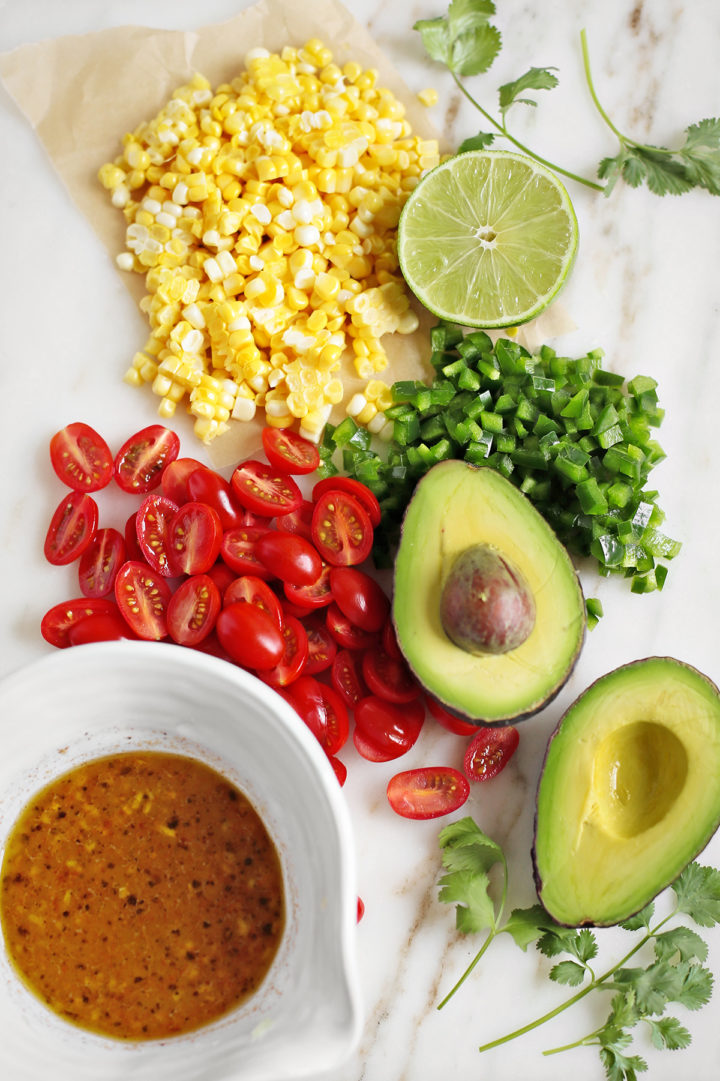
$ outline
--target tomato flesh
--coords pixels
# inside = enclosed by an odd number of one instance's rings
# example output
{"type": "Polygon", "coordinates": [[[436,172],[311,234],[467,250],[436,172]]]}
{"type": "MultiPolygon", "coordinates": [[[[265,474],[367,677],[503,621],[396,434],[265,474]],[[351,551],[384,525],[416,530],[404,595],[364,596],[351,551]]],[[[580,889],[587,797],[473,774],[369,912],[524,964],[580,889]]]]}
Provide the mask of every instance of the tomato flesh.
{"type": "Polygon", "coordinates": [[[362,505],[370,520],[371,524],[375,529],[381,522],[381,509],[377,498],[372,491],[359,481],[353,478],[341,475],[331,477],[323,478],[314,485],[312,492],[312,501],[317,502],[327,491],[343,491],[350,495],[362,505]]]}
{"type": "Polygon", "coordinates": [[[456,810],[467,801],[470,791],[469,782],[459,771],[451,767],[420,767],[397,774],[391,778],[387,786],[387,798],[393,810],[402,817],[418,820],[425,820],[443,816],[456,810]]]}
{"type": "Polygon", "coordinates": [[[42,637],[51,645],[57,648],[67,648],[72,644],[69,637],[70,629],[84,619],[95,616],[114,618],[118,615],[118,609],[115,603],[109,599],[80,597],[71,599],[53,606],[42,617],[40,628],[42,637]]]}
{"type": "Polygon", "coordinates": [[[514,727],[510,725],[503,727],[480,727],[469,744],[464,755],[463,767],[468,780],[478,782],[488,780],[498,775],[505,767],[515,752],[519,744],[519,731],[514,727]]]}
{"type": "Polygon", "coordinates": [[[305,475],[315,471],[320,463],[320,455],[316,446],[293,431],[288,429],[273,428],[268,426],[263,429],[261,435],[264,452],[271,466],[290,474],[305,475]]]}
{"type": "Polygon", "coordinates": [[[330,566],[325,563],[319,576],[314,582],[308,585],[297,586],[289,582],[283,583],[283,590],[288,601],[304,609],[311,610],[329,606],[333,599],[330,583],[330,566]]]}
{"type": "Polygon", "coordinates": [[[177,504],[166,496],[151,494],[146,497],[137,512],[136,519],[136,529],[138,542],[143,559],[157,572],[166,577],[172,577],[176,573],[170,561],[170,526],[178,510],[177,504]]]}
{"type": "Polygon", "coordinates": [[[282,630],[284,619],[283,609],[280,601],[267,582],[253,575],[244,575],[234,579],[223,595],[223,607],[236,603],[248,603],[253,604],[265,611],[273,620],[279,629],[282,630]]]}
{"type": "Polygon", "coordinates": [[[168,548],[169,562],[174,573],[194,575],[206,573],[212,567],[219,555],[223,538],[223,531],[219,515],[211,506],[197,502],[187,502],[178,509],[169,526],[168,548]]]}
{"type": "Polygon", "coordinates": [[[298,509],[303,501],[302,493],[291,477],[279,470],[257,460],[250,459],[237,466],[231,477],[231,487],[238,501],[251,513],[269,516],[283,515],[298,509]]]}
{"type": "Polygon", "coordinates": [[[80,556],[78,566],[78,575],[80,591],[85,597],[104,597],[112,592],[116,575],[120,567],[125,560],[126,550],[124,537],[113,527],[97,529],[90,543],[80,556]]]}
{"type": "Polygon", "coordinates": [[[167,636],[167,610],[171,595],[171,589],[165,577],[142,561],[127,561],[120,569],[115,580],[114,590],[118,608],[132,630],[140,638],[148,640],[159,640],[167,636]]]}
{"type": "Polygon", "coordinates": [[[160,485],[162,494],[179,505],[189,500],[191,497],[188,491],[188,481],[190,476],[196,469],[205,468],[200,461],[190,457],[178,457],[166,465],[162,472],[160,485]]]}
{"type": "Polygon", "coordinates": [[[290,691],[290,698],[297,712],[316,737],[326,753],[331,756],[336,755],[346,742],[349,734],[349,716],[344,703],[334,690],[311,676],[301,675],[293,684],[290,691]]]}
{"type": "Polygon", "coordinates": [[[254,526],[242,526],[224,532],[221,542],[220,551],[221,558],[238,575],[253,575],[259,578],[268,579],[270,574],[255,553],[255,545],[258,539],[267,531],[266,527],[254,526]]]}
{"type": "Polygon", "coordinates": [[[305,621],[304,625],[308,642],[308,654],[303,673],[307,675],[313,675],[331,668],[337,652],[337,645],[330,635],[324,622],[321,617],[308,618],[304,615],[305,621]]]}
{"type": "Polygon", "coordinates": [[[80,557],[90,544],[97,528],[98,520],[98,507],[92,496],[72,490],[63,498],[53,514],[44,543],[44,554],[47,561],[54,565],[66,565],[80,557]]]}
{"type": "Polygon", "coordinates": [[[50,457],[52,466],[59,479],[70,488],[77,491],[88,492],[98,491],[106,486],[112,478],[113,470],[113,456],[105,440],[90,426],[81,422],[73,422],[54,434],[50,442],[50,457]]]}
{"type": "Polygon", "coordinates": [[[315,504],[311,529],[313,543],[324,560],[334,566],[345,566],[358,564],[364,561],[371,552],[373,540],[373,529],[367,513],[359,502],[350,495],[341,491],[332,489],[325,492],[315,504]]]}
{"type": "Polygon", "coordinates": [[[257,605],[243,602],[235,602],[222,609],[217,619],[216,628],[220,643],[234,661],[241,666],[253,670],[271,669],[280,662],[284,654],[285,644],[281,631],[271,616],[257,605]]]}
{"type": "Polygon", "coordinates": [[[392,657],[381,648],[368,649],[363,655],[362,662],[363,676],[368,687],[372,693],[387,701],[398,704],[408,703],[420,697],[420,687],[404,661],[392,657]]]}
{"type": "Polygon", "coordinates": [[[341,696],[348,707],[353,709],[361,699],[368,695],[368,690],[363,679],[361,667],[357,653],[346,649],[338,649],[332,664],[331,675],[332,684],[341,696]]]}
{"type": "Polygon", "coordinates": [[[353,650],[365,649],[374,645],[377,640],[377,635],[361,629],[350,622],[334,601],[327,607],[326,620],[328,629],[330,633],[340,647],[353,650]]]}
{"type": "Polygon", "coordinates": [[[150,425],[131,436],[121,447],[114,460],[114,474],[116,482],[124,492],[146,494],[159,486],[165,468],[178,457],[180,444],[177,434],[161,425],[150,425]]]}
{"type": "Polygon", "coordinates": [[[169,636],[179,645],[195,646],[205,639],[213,629],[222,605],[220,593],[214,581],[207,574],[198,574],[187,578],[175,591],[169,601],[167,611],[167,623],[169,636]]]}

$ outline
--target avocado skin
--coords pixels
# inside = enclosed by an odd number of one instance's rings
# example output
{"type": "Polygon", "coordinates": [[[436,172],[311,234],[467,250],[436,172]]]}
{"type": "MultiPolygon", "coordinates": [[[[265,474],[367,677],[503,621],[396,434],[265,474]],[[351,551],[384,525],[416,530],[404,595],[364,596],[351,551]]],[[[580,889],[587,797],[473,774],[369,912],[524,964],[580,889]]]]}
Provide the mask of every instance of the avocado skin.
{"type": "Polygon", "coordinates": [[[718,702],[718,712],[720,716],[720,689],[709,677],[690,664],[673,657],[666,656],[647,656],[620,666],[598,677],[573,701],[560,718],[548,741],[540,771],[536,796],[531,853],[533,879],[539,901],[551,918],[561,927],[602,927],[615,926],[632,918],[675,881],[680,873],[704,850],[720,827],[720,799],[714,819],[710,823],[703,837],[685,853],[683,865],[670,871],[659,884],[654,884],[651,892],[619,918],[606,919],[590,917],[571,922],[560,919],[544,902],[543,893],[545,884],[539,865],[537,847],[539,798],[553,744],[559,737],[568,716],[594,689],[610,680],[617,674],[641,669],[649,664],[666,664],[672,669],[684,669],[705,686],[707,690],[718,702]]]}
{"type": "MultiPolygon", "coordinates": [[[[495,470],[488,467],[454,459],[437,463],[421,478],[403,516],[400,538],[400,552],[408,530],[408,521],[419,492],[435,476],[439,477],[453,469],[479,476],[492,475],[494,483],[512,493],[512,499],[522,506],[528,520],[538,523],[544,539],[550,538],[555,552],[568,580],[572,581],[573,599],[581,626],[571,652],[567,655],[562,672],[530,701],[517,708],[506,709],[500,717],[465,709],[439,688],[430,684],[423,676],[406,645],[398,616],[397,573],[394,578],[392,617],[399,647],[411,669],[422,686],[448,710],[462,720],[480,727],[504,727],[517,724],[534,716],[552,702],[563,688],[573,672],[585,642],[587,628],[584,596],[580,579],[568,553],[548,523],[519,489],[495,470]]],[[[475,540],[484,541],[481,532],[475,540]]],[[[432,547],[432,539],[427,542],[427,547],[432,547]]]]}

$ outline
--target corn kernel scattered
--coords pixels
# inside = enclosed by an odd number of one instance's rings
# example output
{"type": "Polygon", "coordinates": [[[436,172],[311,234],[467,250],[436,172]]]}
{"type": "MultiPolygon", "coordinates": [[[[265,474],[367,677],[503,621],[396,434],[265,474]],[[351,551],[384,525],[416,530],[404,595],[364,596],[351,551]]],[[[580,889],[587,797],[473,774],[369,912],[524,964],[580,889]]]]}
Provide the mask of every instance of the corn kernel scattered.
{"type": "MultiPolygon", "coordinates": [[[[241,74],[215,90],[200,74],[178,89],[157,115],[123,137],[120,156],[100,168],[97,179],[126,218],[125,250],[116,257],[120,269],[144,274],[147,292],[140,305],[150,324],[150,339],[134,358],[125,378],[134,385],[149,384],[160,399],[159,414],[170,417],[181,400],[194,417],[197,437],[208,443],[227,429],[230,421],[249,421],[263,408],[267,422],[280,427],[296,424],[306,437],[318,441],[332,408],[345,396],[339,369],[344,351],[351,350],[358,375],[369,380],[366,392],[348,402],[348,411],[382,437],[388,426],[383,410],[393,403],[387,385],[373,377],[389,363],[380,339],[387,333],[412,333],[418,324],[396,261],[396,227],[403,205],[422,173],[439,161],[437,142],[413,135],[403,107],[389,90],[377,86],[377,72],[351,60],[337,67],[330,50],[316,38],[299,49],[287,47],[275,55],[262,48],[250,49],[241,74]]],[[[438,98],[432,90],[418,95],[428,105],[438,98]]]]}

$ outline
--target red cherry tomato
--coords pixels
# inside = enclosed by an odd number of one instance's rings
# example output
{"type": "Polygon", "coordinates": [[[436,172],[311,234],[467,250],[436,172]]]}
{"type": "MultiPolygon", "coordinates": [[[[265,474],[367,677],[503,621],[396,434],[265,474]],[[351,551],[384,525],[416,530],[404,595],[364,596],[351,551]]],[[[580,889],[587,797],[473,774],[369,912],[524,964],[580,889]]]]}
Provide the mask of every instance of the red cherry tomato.
{"type": "Polygon", "coordinates": [[[340,647],[352,650],[368,649],[377,643],[377,635],[353,625],[340,609],[336,603],[332,602],[327,608],[326,621],[329,632],[340,647]]]}
{"type": "Polygon", "coordinates": [[[322,570],[317,580],[308,585],[297,586],[289,582],[283,583],[283,590],[288,601],[307,611],[329,606],[333,599],[330,584],[330,567],[327,563],[323,563],[322,570]]]}
{"type": "Polygon", "coordinates": [[[371,762],[382,763],[393,760],[399,756],[396,749],[381,748],[365,736],[361,729],[355,726],[353,733],[353,742],[356,750],[361,757],[371,762]]]}
{"type": "Polygon", "coordinates": [[[176,433],[160,425],[150,425],[130,437],[119,450],[114,460],[114,473],[116,482],[122,490],[131,493],[146,494],[160,485],[163,471],[169,463],[177,458],[180,446],[180,440],[176,433]]]}
{"type": "Polygon", "coordinates": [[[389,759],[401,756],[413,746],[420,734],[425,716],[423,704],[418,701],[399,706],[371,694],[358,702],[354,711],[356,730],[361,737],[389,759]]]}
{"type": "Polygon", "coordinates": [[[222,559],[236,574],[241,575],[249,574],[266,579],[272,576],[255,554],[255,545],[258,539],[267,532],[266,527],[252,526],[242,526],[224,532],[221,542],[220,553],[222,559]]]}
{"type": "Polygon", "coordinates": [[[308,642],[308,656],[303,671],[304,675],[313,675],[331,668],[337,651],[337,645],[329,633],[322,617],[314,616],[305,618],[304,625],[308,642]]]}
{"type": "Polygon", "coordinates": [[[170,538],[170,527],[178,509],[177,504],[166,496],[150,494],[143,501],[136,514],[136,528],[138,543],[144,560],[153,570],[166,577],[173,577],[177,573],[171,562],[170,538]]]}
{"type": "Polygon", "coordinates": [[[347,778],[347,765],[334,755],[329,755],[328,759],[332,767],[338,781],[341,787],[344,785],[347,778]]]}
{"type": "Polygon", "coordinates": [[[362,919],[364,915],[365,911],[365,906],[362,899],[359,895],[357,898],[356,911],[356,922],[359,923],[362,919]]]}
{"type": "Polygon", "coordinates": [[[197,574],[189,577],[181,583],[170,599],[167,610],[167,623],[169,636],[178,644],[188,646],[195,646],[208,636],[214,627],[222,604],[220,593],[214,581],[207,574],[197,574]]]}
{"type": "Polygon", "coordinates": [[[236,580],[237,576],[233,570],[219,559],[206,573],[215,583],[224,601],[225,593],[232,583],[236,580]]]}
{"type": "Polygon", "coordinates": [[[128,640],[137,638],[115,607],[115,612],[111,614],[93,614],[81,619],[69,627],[68,632],[69,644],[73,646],[104,641],[128,640]]]}
{"type": "Polygon", "coordinates": [[[519,731],[514,727],[509,725],[504,727],[483,727],[476,729],[476,733],[466,749],[463,765],[465,774],[470,781],[486,781],[498,775],[505,767],[517,749],[519,742],[519,731]]]}
{"type": "Polygon", "coordinates": [[[231,487],[238,501],[252,513],[271,517],[286,514],[298,509],[302,503],[303,496],[295,481],[290,477],[276,468],[256,460],[249,459],[237,466],[231,477],[231,487]]]}
{"type": "Polygon", "coordinates": [[[80,557],[78,565],[78,573],[80,592],[87,597],[103,597],[112,592],[116,575],[126,556],[126,548],[124,539],[117,529],[110,527],[97,530],[92,540],[80,557]]]}
{"type": "Polygon", "coordinates": [[[349,708],[353,709],[361,699],[367,696],[368,690],[363,678],[359,656],[356,652],[345,649],[338,649],[332,664],[331,675],[332,684],[349,708]]]}
{"type": "Polygon", "coordinates": [[[333,566],[359,565],[371,552],[373,540],[373,529],[368,514],[360,503],[349,494],[331,488],[322,494],[315,504],[311,529],[313,543],[322,557],[333,566]]]}
{"type": "Polygon", "coordinates": [[[222,609],[217,619],[216,628],[220,643],[234,661],[241,666],[253,670],[262,670],[274,667],[282,659],[285,647],[281,631],[271,616],[257,605],[243,602],[235,602],[222,609]]]}
{"type": "Polygon", "coordinates": [[[346,742],[349,734],[349,718],[347,710],[339,695],[331,688],[310,676],[301,675],[291,686],[290,697],[299,715],[314,734],[325,751],[330,756],[336,755],[346,742]]]}
{"type": "Polygon", "coordinates": [[[98,507],[92,496],[72,490],[63,498],[53,514],[44,543],[44,553],[47,560],[54,565],[66,565],[77,559],[90,544],[97,528],[98,518],[98,507]]]}
{"type": "Polygon", "coordinates": [[[163,469],[161,477],[161,490],[163,495],[175,502],[178,506],[187,501],[191,498],[188,491],[188,480],[191,474],[198,468],[203,468],[202,463],[191,457],[177,458],[172,461],[163,469]]]}
{"type": "Polygon", "coordinates": [[[85,492],[97,491],[105,487],[112,479],[113,469],[113,456],[106,442],[93,428],[81,422],[76,422],[68,425],[56,433],[50,440],[50,455],[52,467],[60,480],[73,490],[85,492]]]}
{"type": "Polygon", "coordinates": [[[142,561],[127,561],[120,569],[116,577],[114,589],[116,600],[121,613],[134,633],[140,638],[150,640],[158,640],[167,636],[167,610],[171,594],[171,590],[166,578],[142,561]]]}
{"type": "Polygon", "coordinates": [[[340,609],[351,622],[365,631],[376,632],[382,629],[386,621],[390,608],[389,599],[377,581],[368,574],[352,566],[333,567],[330,574],[330,581],[334,599],[340,609]]]}
{"type": "Polygon", "coordinates": [[[473,724],[458,717],[449,711],[435,699],[428,695],[426,698],[426,703],[428,710],[435,720],[449,731],[455,734],[465,736],[473,736],[477,731],[477,725],[473,724]]]}
{"type": "Polygon", "coordinates": [[[315,503],[328,491],[342,491],[347,493],[357,500],[363,507],[367,513],[373,528],[377,527],[381,520],[381,510],[378,500],[372,491],[363,484],[353,478],[340,475],[323,478],[316,483],[312,491],[312,499],[315,503]]]}
{"type": "Polygon", "coordinates": [[[244,524],[251,524],[244,522],[245,510],[238,502],[228,481],[215,471],[205,466],[201,466],[190,474],[187,480],[188,499],[197,502],[203,503],[213,508],[219,516],[223,530],[235,528],[244,524]]]}
{"type": "Polygon", "coordinates": [[[283,610],[279,598],[265,581],[253,575],[245,575],[236,578],[227,588],[223,597],[223,606],[226,607],[232,604],[243,602],[253,604],[265,611],[273,620],[278,628],[282,630],[284,619],[283,610]]]}
{"type": "Polygon", "coordinates": [[[276,524],[278,530],[296,534],[301,536],[308,540],[311,540],[311,532],[312,516],[314,508],[314,504],[307,500],[303,500],[302,504],[295,510],[278,518],[276,524]]]}
{"type": "Polygon", "coordinates": [[[168,541],[170,565],[175,574],[204,574],[212,567],[219,555],[223,538],[223,532],[219,516],[211,506],[197,502],[187,502],[178,509],[170,524],[168,541]]]}
{"type": "Polygon", "coordinates": [[[398,704],[408,703],[420,697],[421,689],[405,661],[396,659],[388,655],[382,648],[377,647],[365,651],[362,658],[362,673],[370,692],[385,700],[398,704]]]}
{"type": "Polygon", "coordinates": [[[269,529],[255,544],[255,553],[265,567],[273,576],[297,586],[313,584],[319,577],[322,571],[323,561],[311,543],[298,535],[269,529]]]}
{"type": "Polygon", "coordinates": [[[467,801],[470,789],[467,779],[458,771],[450,767],[421,767],[402,772],[392,777],[387,786],[387,797],[391,807],[397,814],[407,818],[419,820],[436,818],[455,811],[467,801]]]}
{"type": "Polygon", "coordinates": [[[285,687],[293,683],[304,669],[308,655],[308,641],[306,632],[302,623],[292,615],[285,615],[282,630],[282,634],[284,642],[284,653],[279,663],[269,670],[258,670],[257,674],[261,680],[274,687],[285,687]]]}
{"type": "Polygon", "coordinates": [[[137,535],[137,510],[130,515],[126,521],[124,530],[125,550],[125,554],[126,560],[131,560],[142,561],[144,557],[139,545],[137,535]]]}
{"type": "Polygon", "coordinates": [[[392,617],[388,617],[383,628],[381,638],[381,644],[386,653],[397,660],[404,659],[403,655],[398,643],[395,629],[392,617]]]}
{"type": "Polygon", "coordinates": [[[281,470],[289,474],[303,475],[313,472],[318,466],[320,462],[319,452],[316,446],[293,431],[288,429],[273,428],[268,426],[263,429],[261,435],[265,455],[273,468],[281,470]]]}
{"type": "Polygon", "coordinates": [[[49,644],[57,648],[67,648],[72,644],[69,638],[69,630],[81,621],[92,616],[117,617],[118,609],[113,601],[101,598],[91,598],[81,597],[71,599],[55,605],[48,610],[42,618],[40,628],[42,636],[49,644]]]}

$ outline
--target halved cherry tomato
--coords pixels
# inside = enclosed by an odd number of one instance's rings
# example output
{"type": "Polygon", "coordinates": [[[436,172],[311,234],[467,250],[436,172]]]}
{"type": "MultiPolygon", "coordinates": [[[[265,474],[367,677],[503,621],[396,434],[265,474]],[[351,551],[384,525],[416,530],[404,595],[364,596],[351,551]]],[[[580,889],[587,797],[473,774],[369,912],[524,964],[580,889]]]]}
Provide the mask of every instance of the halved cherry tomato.
{"type": "Polygon", "coordinates": [[[116,577],[114,589],[116,600],[121,613],[130,627],[139,638],[150,640],[158,640],[167,636],[167,610],[171,595],[171,589],[166,578],[142,561],[126,561],[120,569],[116,577]]]}
{"type": "Polygon", "coordinates": [[[404,704],[420,697],[421,689],[405,661],[396,659],[388,655],[382,648],[377,647],[365,651],[362,658],[362,673],[370,692],[385,700],[398,704],[404,704]]]}
{"type": "Polygon", "coordinates": [[[404,659],[404,657],[398,643],[394,623],[390,615],[383,626],[381,637],[381,644],[386,653],[397,660],[404,659]]]}
{"type": "Polygon", "coordinates": [[[263,428],[261,435],[264,451],[270,465],[289,474],[303,475],[311,473],[318,467],[320,460],[319,452],[316,446],[290,429],[268,427],[263,428]]]}
{"type": "Polygon", "coordinates": [[[222,609],[217,619],[216,628],[220,643],[235,662],[241,666],[252,670],[269,669],[279,663],[284,653],[285,644],[280,630],[274,620],[267,612],[256,605],[243,602],[235,602],[222,609]]]}
{"type": "Polygon", "coordinates": [[[92,496],[72,490],[63,498],[53,514],[44,543],[44,553],[47,560],[54,565],[66,565],[77,559],[90,544],[97,528],[98,520],[98,507],[92,496]]]}
{"type": "Polygon", "coordinates": [[[505,767],[515,752],[519,744],[519,731],[514,727],[510,725],[502,727],[482,727],[477,729],[475,735],[467,747],[464,757],[463,766],[465,774],[470,781],[486,781],[498,775],[505,767]]]}
{"type": "Polygon", "coordinates": [[[392,777],[387,786],[387,797],[391,807],[397,814],[409,819],[424,820],[443,816],[456,810],[466,802],[470,791],[470,786],[466,778],[457,770],[451,767],[441,766],[437,767],[420,767],[399,773],[392,777]]]}
{"type": "Polygon", "coordinates": [[[249,574],[266,579],[272,576],[255,554],[255,544],[258,539],[267,532],[266,527],[250,526],[242,526],[237,528],[225,531],[221,540],[220,555],[224,562],[238,575],[245,575],[249,574]]]}
{"type": "Polygon", "coordinates": [[[324,492],[316,502],[313,514],[311,530],[313,543],[322,557],[333,566],[359,565],[371,552],[373,540],[373,528],[367,513],[363,507],[353,496],[334,488],[324,492]]]}
{"type": "Polygon", "coordinates": [[[220,592],[212,579],[207,574],[197,574],[189,577],[180,584],[170,599],[167,611],[167,624],[170,637],[179,645],[196,646],[213,631],[222,604],[220,592]]]}
{"type": "Polygon", "coordinates": [[[363,678],[359,656],[356,652],[345,649],[338,649],[332,664],[331,679],[333,685],[350,709],[354,709],[358,702],[369,694],[363,678]]]}
{"type": "Polygon", "coordinates": [[[329,756],[335,756],[346,742],[349,734],[349,719],[347,710],[339,695],[331,688],[310,676],[302,675],[291,685],[290,696],[296,710],[329,756]]]}
{"type": "Polygon", "coordinates": [[[321,616],[304,616],[304,625],[308,642],[308,656],[302,674],[313,675],[331,668],[337,651],[337,646],[328,631],[324,621],[321,616]]]}
{"type": "Polygon", "coordinates": [[[381,509],[377,498],[369,488],[360,482],[353,478],[341,475],[323,478],[314,485],[312,492],[312,499],[315,503],[328,491],[342,491],[354,497],[363,507],[367,513],[373,528],[377,527],[381,520],[381,509]]]}
{"type": "Polygon", "coordinates": [[[368,574],[353,566],[342,566],[331,569],[330,581],[334,599],[340,609],[353,624],[365,631],[376,632],[381,630],[385,624],[390,608],[390,601],[379,583],[368,574]]]}
{"type": "Polygon", "coordinates": [[[314,509],[314,504],[308,500],[303,500],[302,504],[295,510],[278,518],[276,524],[278,530],[296,534],[301,536],[308,540],[311,540],[311,532],[312,516],[314,509]]]}
{"type": "Polygon", "coordinates": [[[168,546],[170,565],[175,574],[183,573],[191,575],[204,574],[212,567],[219,555],[223,538],[223,532],[219,515],[212,507],[200,502],[187,502],[178,509],[169,527],[168,546]]]}
{"type": "Polygon", "coordinates": [[[126,560],[133,560],[142,561],[144,557],[139,545],[137,535],[137,511],[134,511],[126,521],[124,529],[125,551],[126,560]]]}
{"type": "Polygon", "coordinates": [[[442,704],[432,697],[428,695],[426,697],[426,703],[428,710],[435,720],[449,731],[455,734],[465,736],[473,736],[477,731],[478,726],[455,715],[446,709],[442,704]]]}
{"type": "Polygon", "coordinates": [[[178,457],[181,442],[175,432],[158,424],[147,427],[134,434],[125,442],[116,455],[114,463],[114,474],[116,482],[122,490],[131,493],[145,494],[160,486],[162,474],[167,465],[178,457]]]}
{"type": "Polygon", "coordinates": [[[381,748],[368,738],[356,725],[353,731],[353,742],[356,750],[361,757],[371,762],[382,763],[393,760],[399,756],[396,749],[381,748]]]}
{"type": "Polygon", "coordinates": [[[198,468],[205,468],[199,460],[189,457],[178,457],[172,461],[163,469],[161,477],[161,490],[163,495],[180,505],[191,498],[187,488],[189,476],[198,468]]]}
{"type": "Polygon", "coordinates": [[[265,567],[273,576],[297,586],[310,585],[318,579],[322,571],[323,561],[311,543],[298,535],[275,530],[269,530],[255,543],[255,553],[265,567]]]}
{"type": "Polygon", "coordinates": [[[354,711],[356,731],[376,750],[387,756],[386,760],[401,756],[413,746],[420,734],[425,716],[424,708],[421,702],[411,702],[401,707],[371,694],[360,700],[356,705],[354,711]]]}
{"type": "Polygon", "coordinates": [[[178,505],[166,496],[150,494],[143,501],[136,514],[136,529],[138,542],[143,558],[148,565],[164,577],[173,577],[177,573],[171,562],[170,535],[171,524],[178,511],[178,505]]]}
{"type": "Polygon", "coordinates": [[[326,618],[327,627],[330,633],[340,647],[352,650],[368,649],[377,643],[377,634],[363,630],[350,622],[334,601],[327,607],[326,618]]]}
{"type": "Polygon", "coordinates": [[[188,499],[205,504],[211,507],[217,512],[224,530],[251,523],[244,522],[245,509],[239,504],[228,481],[217,472],[205,466],[201,466],[189,475],[187,482],[188,499]]]}
{"type": "Polygon", "coordinates": [[[308,585],[297,586],[289,582],[283,583],[283,590],[289,602],[307,610],[318,609],[330,605],[333,599],[330,584],[330,566],[324,562],[322,570],[316,581],[308,585]]]}
{"type": "Polygon", "coordinates": [[[338,781],[341,787],[344,785],[347,778],[347,765],[334,755],[329,755],[328,759],[332,767],[338,781]]]}
{"type": "Polygon", "coordinates": [[[284,621],[284,614],[280,600],[267,583],[263,580],[253,575],[244,575],[234,579],[223,595],[223,607],[238,603],[248,603],[253,604],[265,611],[273,620],[279,629],[282,630],[284,621]]]}
{"type": "Polygon", "coordinates": [[[92,598],[80,597],[68,600],[53,606],[42,617],[40,628],[42,636],[49,644],[57,648],[66,648],[71,645],[69,634],[70,629],[82,620],[91,616],[117,617],[119,610],[113,601],[101,598],[92,598]]]}
{"type": "Polygon", "coordinates": [[[115,606],[115,612],[111,614],[94,614],[86,616],[70,626],[68,630],[69,644],[73,646],[104,641],[129,640],[137,638],[136,637],[115,606]]]}
{"type": "Polygon", "coordinates": [[[285,473],[260,461],[250,459],[237,466],[231,477],[231,486],[239,502],[252,513],[271,517],[286,514],[298,509],[304,498],[295,481],[285,473]]]}
{"type": "Polygon", "coordinates": [[[80,592],[87,597],[102,597],[112,592],[116,575],[126,556],[126,548],[123,536],[114,528],[109,527],[96,530],[90,543],[79,558],[78,573],[80,592]]]}
{"type": "Polygon", "coordinates": [[[81,422],[73,422],[54,434],[50,442],[50,455],[52,467],[60,480],[73,490],[85,492],[97,491],[105,487],[112,479],[113,469],[113,456],[105,440],[90,426],[81,422]]]}
{"type": "Polygon", "coordinates": [[[266,670],[258,670],[257,674],[260,679],[274,687],[285,687],[293,683],[304,669],[308,655],[308,640],[304,626],[299,620],[291,615],[285,615],[282,630],[282,634],[284,642],[284,652],[280,661],[273,668],[266,670]]]}

